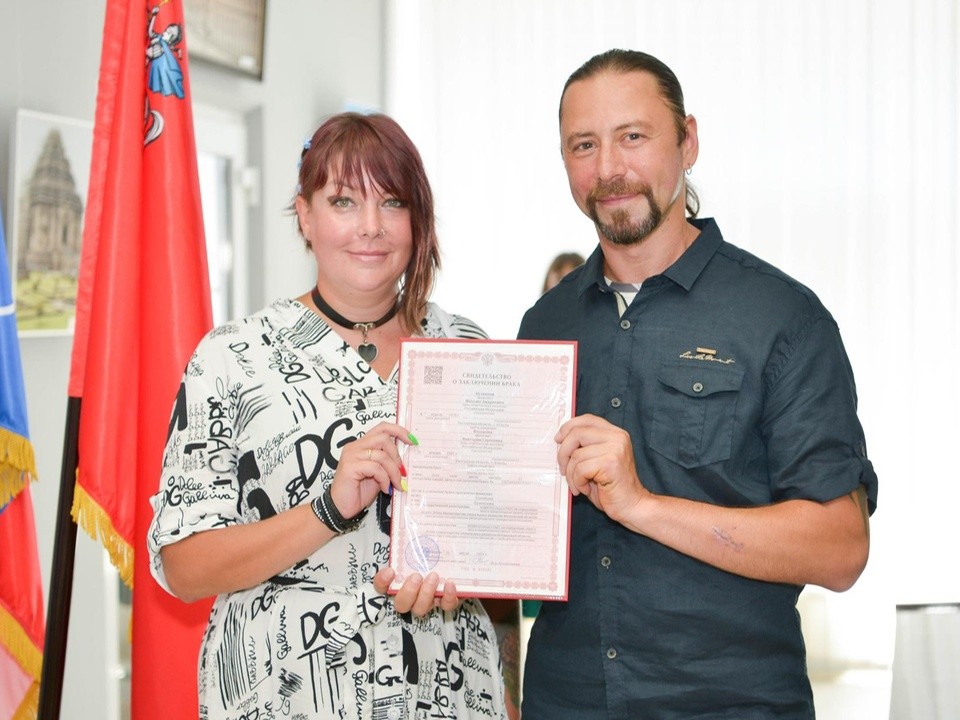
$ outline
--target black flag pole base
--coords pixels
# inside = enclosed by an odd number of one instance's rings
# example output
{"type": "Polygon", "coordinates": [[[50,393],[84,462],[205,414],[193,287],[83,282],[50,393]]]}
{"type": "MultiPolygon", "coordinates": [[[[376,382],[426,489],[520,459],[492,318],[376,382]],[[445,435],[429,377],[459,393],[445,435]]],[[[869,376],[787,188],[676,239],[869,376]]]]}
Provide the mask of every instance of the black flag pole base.
{"type": "Polygon", "coordinates": [[[58,720],[61,706],[66,650],[74,571],[77,527],[71,516],[78,462],[78,439],[81,399],[69,396],[64,440],[55,536],[49,591],[42,669],[39,692],[38,715],[39,720],[58,720]]]}

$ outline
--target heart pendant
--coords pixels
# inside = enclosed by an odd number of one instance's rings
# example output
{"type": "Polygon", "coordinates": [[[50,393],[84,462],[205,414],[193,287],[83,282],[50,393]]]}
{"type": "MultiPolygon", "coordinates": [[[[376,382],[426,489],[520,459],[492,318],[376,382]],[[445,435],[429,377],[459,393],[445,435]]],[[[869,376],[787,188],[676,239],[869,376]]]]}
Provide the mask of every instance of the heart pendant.
{"type": "Polygon", "coordinates": [[[362,343],[357,348],[357,352],[364,361],[369,364],[373,362],[377,356],[378,352],[376,345],[369,343],[362,343]]]}

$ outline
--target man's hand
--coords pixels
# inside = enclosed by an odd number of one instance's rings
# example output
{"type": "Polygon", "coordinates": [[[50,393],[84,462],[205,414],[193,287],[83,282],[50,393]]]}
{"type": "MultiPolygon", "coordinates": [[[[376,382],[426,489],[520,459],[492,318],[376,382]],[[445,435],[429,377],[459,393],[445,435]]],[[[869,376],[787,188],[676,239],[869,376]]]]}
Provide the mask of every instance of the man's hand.
{"type": "Polygon", "coordinates": [[[558,463],[574,496],[584,494],[591,503],[613,520],[620,522],[650,493],[642,484],[637,474],[631,440],[627,432],[603,419],[593,415],[584,415],[576,417],[562,425],[555,438],[558,445],[558,463]]]}
{"type": "Polygon", "coordinates": [[[585,414],[562,425],[557,435],[559,465],[574,495],[582,494],[613,520],[672,549],[726,571],[752,579],[797,585],[814,584],[839,592],[850,587],[862,571],[869,553],[869,527],[865,489],[824,502],[796,498],[754,507],[727,507],[680,497],[653,494],[644,487],[636,472],[631,440],[625,431],[598,417],[585,414]]]}

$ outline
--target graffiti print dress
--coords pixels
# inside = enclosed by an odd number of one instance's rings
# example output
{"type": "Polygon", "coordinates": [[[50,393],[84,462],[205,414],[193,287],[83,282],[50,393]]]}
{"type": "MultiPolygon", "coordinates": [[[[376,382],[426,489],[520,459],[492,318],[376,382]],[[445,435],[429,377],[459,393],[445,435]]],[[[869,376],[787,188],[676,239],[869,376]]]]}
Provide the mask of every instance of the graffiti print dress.
{"type": "MultiPolygon", "coordinates": [[[[392,600],[375,592],[371,578],[389,559],[389,499],[381,493],[357,530],[335,537],[308,558],[261,585],[216,597],[201,648],[198,673],[201,720],[341,718],[380,720],[443,718],[506,718],[497,647],[492,625],[476,599],[463,602],[452,614],[436,610],[422,619],[394,612],[392,600]]],[[[331,483],[342,447],[380,422],[395,420],[396,374],[385,382],[312,311],[294,300],[279,300],[259,313],[213,330],[200,344],[188,364],[174,410],[159,492],[151,499],[155,514],[148,536],[152,573],[166,589],[159,549],[194,533],[264,519],[311,500],[331,483]]],[[[426,337],[484,337],[478,327],[431,304],[422,331],[426,337]]]]}

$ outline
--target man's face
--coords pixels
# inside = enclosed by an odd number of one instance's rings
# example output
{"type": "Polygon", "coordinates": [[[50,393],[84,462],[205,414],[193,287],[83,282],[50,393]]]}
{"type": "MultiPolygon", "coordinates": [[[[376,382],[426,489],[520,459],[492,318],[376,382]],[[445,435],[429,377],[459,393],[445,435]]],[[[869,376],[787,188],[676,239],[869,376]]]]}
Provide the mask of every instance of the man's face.
{"type": "Polygon", "coordinates": [[[657,229],[670,213],[684,213],[684,170],[696,160],[696,123],[691,116],[686,119],[687,138],[679,140],[673,113],[662,96],[655,76],[645,72],[635,71],[626,73],[606,72],[575,82],[568,87],[562,101],[560,126],[563,157],[572,194],[579,208],[593,220],[603,238],[620,245],[636,245],[657,229]]]}

